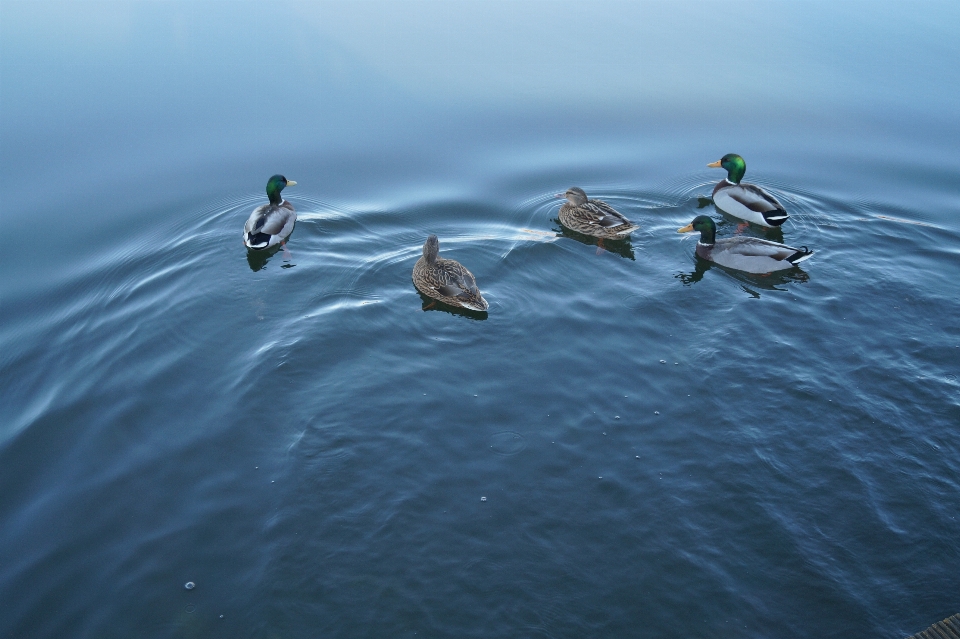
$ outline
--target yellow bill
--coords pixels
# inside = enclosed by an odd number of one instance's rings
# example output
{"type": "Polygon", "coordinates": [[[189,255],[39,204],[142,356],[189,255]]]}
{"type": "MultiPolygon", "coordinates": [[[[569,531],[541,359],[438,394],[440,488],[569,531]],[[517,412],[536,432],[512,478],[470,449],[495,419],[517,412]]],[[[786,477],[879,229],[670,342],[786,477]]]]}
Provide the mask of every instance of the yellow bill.
{"type": "Polygon", "coordinates": [[[683,233],[690,232],[694,230],[693,225],[692,223],[684,227],[678,229],[676,233],[683,233]]]}
{"type": "Polygon", "coordinates": [[[297,182],[292,180],[287,180],[286,186],[293,186],[297,184],[297,182]]]}
{"type": "Polygon", "coordinates": [[[721,161],[719,160],[714,162],[707,165],[707,167],[712,168],[722,168],[721,165],[721,161]]]}

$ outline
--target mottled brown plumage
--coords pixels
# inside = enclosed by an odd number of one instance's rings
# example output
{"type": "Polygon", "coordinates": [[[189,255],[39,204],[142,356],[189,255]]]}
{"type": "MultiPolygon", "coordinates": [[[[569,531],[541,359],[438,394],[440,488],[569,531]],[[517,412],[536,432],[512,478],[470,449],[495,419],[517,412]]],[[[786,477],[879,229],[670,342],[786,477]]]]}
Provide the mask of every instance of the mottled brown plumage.
{"type": "Polygon", "coordinates": [[[488,302],[482,297],[472,273],[457,261],[439,257],[439,242],[437,236],[430,235],[423,246],[423,255],[414,266],[412,276],[415,287],[424,295],[449,305],[477,311],[487,311],[488,302]]]}
{"type": "Polygon", "coordinates": [[[560,207],[559,218],[561,224],[574,231],[584,234],[605,239],[620,240],[627,239],[631,233],[639,228],[605,202],[598,200],[589,200],[583,190],[577,187],[572,187],[563,194],[568,201],[560,207]]]}

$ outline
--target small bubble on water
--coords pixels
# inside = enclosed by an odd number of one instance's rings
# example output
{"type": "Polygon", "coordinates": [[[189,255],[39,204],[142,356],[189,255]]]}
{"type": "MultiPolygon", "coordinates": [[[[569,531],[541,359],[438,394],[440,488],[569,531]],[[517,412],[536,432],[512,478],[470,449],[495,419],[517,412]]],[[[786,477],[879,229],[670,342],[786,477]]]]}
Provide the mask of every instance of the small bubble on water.
{"type": "Polygon", "coordinates": [[[224,615],[222,614],[218,616],[220,617],[218,618],[223,619],[224,617],[224,615]]]}
{"type": "Polygon", "coordinates": [[[191,581],[187,581],[185,585],[185,589],[190,590],[194,589],[195,587],[195,583],[191,581]]]}
{"type": "Polygon", "coordinates": [[[185,611],[188,613],[192,613],[196,610],[196,606],[192,604],[185,606],[185,611]]]}
{"type": "Polygon", "coordinates": [[[620,418],[620,416],[618,415],[614,417],[615,420],[619,420],[620,418]]]}
{"type": "Polygon", "coordinates": [[[663,359],[659,360],[661,364],[665,364],[668,363],[664,360],[663,359]]]}
{"type": "Polygon", "coordinates": [[[634,457],[637,459],[640,459],[640,456],[638,455],[634,457]]]}
{"type": "Polygon", "coordinates": [[[656,415],[658,415],[661,413],[658,411],[654,411],[655,416],[656,415]]]}
{"type": "Polygon", "coordinates": [[[481,502],[485,502],[487,501],[487,497],[486,496],[482,496],[480,499],[481,502]]]}

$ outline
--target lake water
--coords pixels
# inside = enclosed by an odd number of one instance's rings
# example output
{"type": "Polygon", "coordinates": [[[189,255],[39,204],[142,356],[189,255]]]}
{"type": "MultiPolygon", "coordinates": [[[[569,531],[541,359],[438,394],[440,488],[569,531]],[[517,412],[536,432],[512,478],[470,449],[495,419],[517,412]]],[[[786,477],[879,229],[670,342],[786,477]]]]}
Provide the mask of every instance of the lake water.
{"type": "Polygon", "coordinates": [[[319,637],[903,637],[960,610],[960,4],[954,2],[673,2],[5,3],[0,8],[0,199],[6,241],[0,299],[0,636],[12,638],[319,637]],[[674,232],[703,212],[718,220],[720,237],[738,230],[707,198],[723,173],[705,165],[732,151],[747,159],[746,179],[773,190],[793,216],[779,232],[742,231],[816,250],[801,270],[751,277],[696,261],[695,238],[674,232]],[[429,233],[439,235],[441,254],[468,265],[491,306],[485,315],[425,307],[409,276],[429,233]],[[573,184],[610,203],[641,226],[630,242],[599,247],[559,228],[555,195],[573,184]],[[275,172],[299,182],[283,193],[299,210],[288,253],[246,254],[240,228],[275,172]]]}

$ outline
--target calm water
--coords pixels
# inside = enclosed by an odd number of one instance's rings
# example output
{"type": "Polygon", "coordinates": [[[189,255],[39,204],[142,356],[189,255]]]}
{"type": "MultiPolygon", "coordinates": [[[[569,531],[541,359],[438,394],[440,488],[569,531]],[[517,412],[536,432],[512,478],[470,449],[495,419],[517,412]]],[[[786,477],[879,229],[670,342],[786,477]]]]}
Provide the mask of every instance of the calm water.
{"type": "Polygon", "coordinates": [[[902,637],[960,609],[960,3],[558,3],[6,3],[0,7],[0,197],[6,242],[0,303],[0,637],[41,637],[902,637]],[[693,238],[674,233],[700,212],[714,216],[724,237],[738,226],[705,199],[722,173],[704,166],[731,151],[747,158],[747,178],[776,192],[793,216],[773,238],[817,250],[800,270],[759,278],[696,262],[693,238]],[[468,265],[492,307],[486,316],[423,308],[409,273],[429,233],[440,236],[442,254],[468,265]],[[609,202],[642,226],[631,242],[598,247],[559,229],[555,194],[574,184],[609,202]],[[300,212],[289,253],[247,256],[239,235],[243,222],[277,171],[299,183],[284,193],[300,212]]]}

